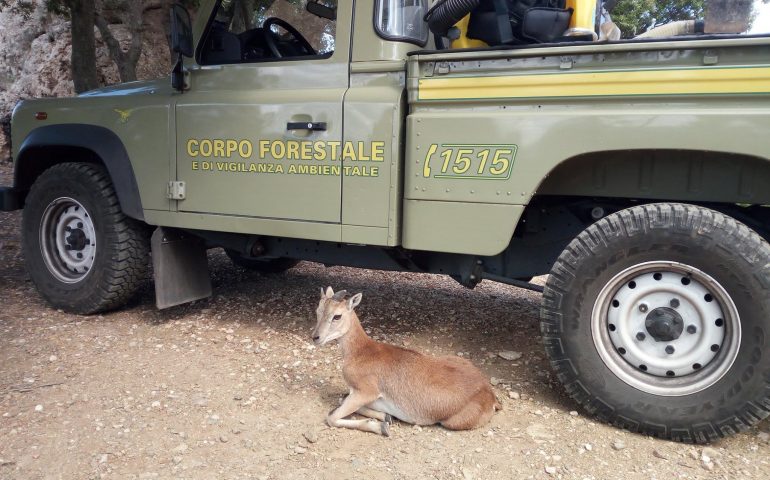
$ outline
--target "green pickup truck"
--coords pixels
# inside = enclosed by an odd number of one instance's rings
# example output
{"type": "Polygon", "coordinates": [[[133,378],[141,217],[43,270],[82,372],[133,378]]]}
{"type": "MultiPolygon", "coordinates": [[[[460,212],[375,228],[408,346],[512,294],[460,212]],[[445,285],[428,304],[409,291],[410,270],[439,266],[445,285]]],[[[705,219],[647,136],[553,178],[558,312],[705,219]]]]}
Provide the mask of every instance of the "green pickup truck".
{"type": "MultiPolygon", "coordinates": [[[[283,271],[301,260],[366,268],[449,275],[470,289],[485,279],[543,291],[542,336],[550,360],[567,392],[591,414],[629,430],[687,442],[707,442],[751,427],[770,414],[770,245],[770,61],[770,37],[690,32],[678,37],[599,41],[592,34],[543,42],[513,42],[462,49],[436,48],[467,33],[454,27],[445,38],[431,29],[428,0],[203,0],[194,25],[180,5],[172,10],[172,43],[180,59],[169,79],[125,84],[86,93],[76,98],[24,101],[15,108],[12,123],[14,185],[0,189],[0,210],[23,210],[23,250],[32,280],[51,306],[82,315],[121,307],[153,269],[159,309],[211,295],[206,250],[221,246],[238,265],[265,271],[283,271]],[[530,283],[531,277],[550,274],[544,289],[530,283]]],[[[448,0],[437,5],[476,8],[480,1],[448,0]]]]}

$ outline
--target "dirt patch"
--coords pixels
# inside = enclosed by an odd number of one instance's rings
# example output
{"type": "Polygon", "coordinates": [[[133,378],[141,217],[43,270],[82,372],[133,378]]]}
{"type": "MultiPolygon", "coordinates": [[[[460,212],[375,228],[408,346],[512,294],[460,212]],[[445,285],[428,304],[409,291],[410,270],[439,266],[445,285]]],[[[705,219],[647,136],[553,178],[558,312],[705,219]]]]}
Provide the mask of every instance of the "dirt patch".
{"type": "MultiPolygon", "coordinates": [[[[50,309],[39,297],[23,269],[19,235],[20,215],[0,213],[0,479],[190,478],[194,479],[499,478],[770,478],[769,423],[705,448],[649,439],[595,422],[566,397],[545,360],[538,329],[539,295],[487,282],[470,292],[444,277],[358,270],[303,263],[283,275],[263,276],[235,268],[219,250],[210,255],[215,294],[212,299],[159,313],[154,307],[150,281],[134,304],[119,312],[93,317],[77,317],[50,309]],[[340,373],[340,355],[336,347],[314,348],[308,339],[319,286],[327,285],[365,293],[360,315],[365,329],[377,339],[435,354],[462,354],[491,376],[503,408],[486,428],[470,432],[449,432],[439,427],[421,428],[396,423],[391,438],[325,427],[323,419],[347,391],[340,373]]],[[[0,164],[0,185],[10,182],[10,169],[0,164]]]]}

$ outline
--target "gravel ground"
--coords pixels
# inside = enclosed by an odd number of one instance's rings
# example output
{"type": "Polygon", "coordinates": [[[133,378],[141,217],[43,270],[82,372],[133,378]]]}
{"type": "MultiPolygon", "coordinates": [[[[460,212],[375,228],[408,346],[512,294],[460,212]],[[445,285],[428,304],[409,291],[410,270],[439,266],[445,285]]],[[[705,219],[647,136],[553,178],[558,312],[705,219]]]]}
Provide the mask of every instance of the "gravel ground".
{"type": "MultiPolygon", "coordinates": [[[[233,267],[221,250],[209,255],[215,290],[212,299],[160,312],[155,309],[150,281],[137,300],[122,311],[95,317],[78,317],[50,309],[37,294],[24,271],[19,242],[19,214],[0,214],[0,450],[0,479],[144,479],[167,478],[211,479],[482,478],[668,479],[673,478],[770,478],[770,423],[704,448],[656,440],[597,423],[566,397],[550,370],[540,342],[538,324],[539,294],[485,282],[472,292],[443,277],[358,270],[303,263],[283,275],[263,276],[233,267]],[[309,341],[319,287],[328,285],[365,294],[360,313],[365,329],[377,339],[435,354],[456,354],[469,358],[490,376],[503,408],[485,428],[469,432],[450,432],[438,427],[421,428],[395,423],[389,439],[370,434],[326,428],[322,419],[347,391],[340,372],[340,353],[335,345],[317,349],[309,341]]],[[[0,165],[0,184],[10,183],[10,168],[0,165]]]]}

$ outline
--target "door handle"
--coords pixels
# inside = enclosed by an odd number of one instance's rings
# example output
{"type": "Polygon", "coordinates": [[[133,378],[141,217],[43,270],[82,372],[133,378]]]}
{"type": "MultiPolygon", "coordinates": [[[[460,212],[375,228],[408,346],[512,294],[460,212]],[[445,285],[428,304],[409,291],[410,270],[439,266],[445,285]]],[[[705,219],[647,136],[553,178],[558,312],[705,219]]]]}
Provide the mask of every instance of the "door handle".
{"type": "Polygon", "coordinates": [[[287,130],[297,130],[320,131],[327,131],[327,122],[288,122],[287,125],[287,130]]]}

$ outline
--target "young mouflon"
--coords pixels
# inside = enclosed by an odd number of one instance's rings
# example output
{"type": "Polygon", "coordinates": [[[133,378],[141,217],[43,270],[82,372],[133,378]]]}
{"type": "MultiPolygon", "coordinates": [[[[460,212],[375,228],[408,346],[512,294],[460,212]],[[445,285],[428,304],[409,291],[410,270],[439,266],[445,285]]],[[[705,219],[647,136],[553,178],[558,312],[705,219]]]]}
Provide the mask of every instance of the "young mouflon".
{"type": "Polygon", "coordinates": [[[469,361],[455,356],[433,357],[410,350],[375,341],[365,333],[354,310],[362,301],[362,294],[350,295],[345,291],[336,292],[330,287],[322,291],[317,313],[317,324],[313,333],[314,344],[321,346],[339,339],[343,357],[343,376],[351,391],[341,405],[326,418],[329,426],[355,429],[389,436],[389,426],[393,417],[405,422],[418,425],[440,424],[450,430],[469,430],[486,424],[500,407],[485,375],[469,361]],[[361,420],[347,419],[354,413],[370,418],[361,420]]]}

